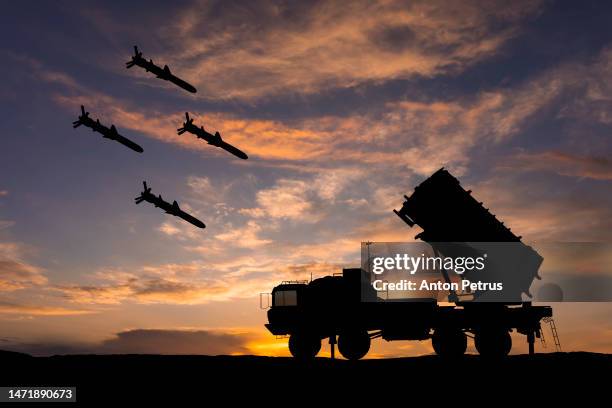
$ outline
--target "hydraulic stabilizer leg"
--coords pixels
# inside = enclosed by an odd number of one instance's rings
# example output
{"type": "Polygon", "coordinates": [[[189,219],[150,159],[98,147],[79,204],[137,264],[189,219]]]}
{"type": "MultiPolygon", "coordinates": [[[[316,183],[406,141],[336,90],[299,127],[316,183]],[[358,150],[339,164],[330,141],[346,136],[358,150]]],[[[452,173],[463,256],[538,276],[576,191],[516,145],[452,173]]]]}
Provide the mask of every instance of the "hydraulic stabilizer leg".
{"type": "Polygon", "coordinates": [[[336,340],[336,336],[335,334],[331,336],[330,335],[329,340],[331,355],[331,359],[334,360],[335,360],[335,348],[336,340]]]}
{"type": "Polygon", "coordinates": [[[535,333],[534,331],[530,331],[527,335],[527,339],[529,348],[529,355],[534,355],[535,353],[534,347],[535,339],[535,333]]]}

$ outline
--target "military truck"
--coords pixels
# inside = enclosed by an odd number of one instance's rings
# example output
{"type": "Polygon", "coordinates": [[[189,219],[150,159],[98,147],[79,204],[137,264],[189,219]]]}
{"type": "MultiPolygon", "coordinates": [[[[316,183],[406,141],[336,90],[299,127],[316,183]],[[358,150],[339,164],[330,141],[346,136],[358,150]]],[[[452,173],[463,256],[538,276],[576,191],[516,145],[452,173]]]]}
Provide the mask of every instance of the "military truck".
{"type": "MultiPolygon", "coordinates": [[[[456,294],[449,294],[450,303],[438,303],[437,298],[392,300],[381,298],[370,284],[369,272],[363,268],[343,269],[341,275],[328,276],[307,282],[284,282],[273,289],[266,327],[274,335],[289,336],[289,350],[296,359],[312,359],[319,353],[323,339],[329,339],[333,353],[336,343],[340,354],[350,360],[358,360],[368,353],[372,339],[379,337],[387,341],[404,340],[431,340],[434,351],[440,356],[452,358],[462,356],[467,348],[467,335],[473,337],[475,347],[481,356],[494,358],[506,356],[512,348],[511,330],[526,336],[530,354],[534,353],[535,338],[540,337],[541,319],[552,317],[552,308],[548,306],[533,306],[529,301],[501,302],[462,301],[456,294]]],[[[424,230],[416,237],[436,247],[437,243],[458,242],[521,242],[521,237],[516,236],[474,198],[469,191],[464,190],[457,179],[443,168],[416,187],[411,197],[406,196],[402,209],[393,211],[409,226],[419,225],[424,230]]],[[[528,295],[529,287],[533,279],[537,277],[537,268],[526,271],[517,270],[516,289],[528,295]]],[[[521,244],[520,249],[532,259],[540,257],[533,249],[521,244]]]]}

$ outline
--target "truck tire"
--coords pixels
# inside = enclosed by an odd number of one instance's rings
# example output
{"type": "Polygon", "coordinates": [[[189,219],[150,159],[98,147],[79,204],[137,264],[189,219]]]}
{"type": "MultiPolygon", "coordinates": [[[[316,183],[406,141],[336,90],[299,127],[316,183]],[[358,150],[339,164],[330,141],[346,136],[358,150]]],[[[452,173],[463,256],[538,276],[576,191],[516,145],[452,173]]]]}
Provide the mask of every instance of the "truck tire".
{"type": "Polygon", "coordinates": [[[512,347],[512,342],[511,337],[508,331],[499,329],[501,330],[484,330],[476,332],[474,340],[475,347],[481,356],[487,358],[502,358],[508,355],[512,347]]]}
{"type": "Polygon", "coordinates": [[[349,360],[358,360],[365,356],[368,352],[371,344],[370,337],[366,330],[351,330],[340,334],[338,340],[338,349],[342,356],[349,360]]]}
{"type": "Polygon", "coordinates": [[[461,357],[465,352],[467,348],[467,338],[464,332],[459,329],[436,329],[432,337],[432,345],[436,354],[442,357],[449,358],[454,358],[461,357]]]}
{"type": "Polygon", "coordinates": [[[289,342],[289,350],[293,357],[300,360],[307,360],[312,359],[319,353],[321,346],[321,339],[314,335],[302,332],[298,332],[290,335],[289,342]]]}

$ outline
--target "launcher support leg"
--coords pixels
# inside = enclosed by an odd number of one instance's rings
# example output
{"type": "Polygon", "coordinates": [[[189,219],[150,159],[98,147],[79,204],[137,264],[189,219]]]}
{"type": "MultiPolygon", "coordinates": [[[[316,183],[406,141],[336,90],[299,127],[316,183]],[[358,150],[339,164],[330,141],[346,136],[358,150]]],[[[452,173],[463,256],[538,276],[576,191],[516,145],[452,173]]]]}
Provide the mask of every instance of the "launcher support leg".
{"type": "Polygon", "coordinates": [[[529,349],[529,355],[534,355],[535,353],[534,347],[535,339],[535,333],[534,331],[530,331],[527,336],[527,338],[529,349]]]}
{"type": "Polygon", "coordinates": [[[336,340],[336,336],[335,334],[331,336],[330,335],[329,340],[331,355],[331,359],[334,360],[335,360],[335,348],[336,340]]]}

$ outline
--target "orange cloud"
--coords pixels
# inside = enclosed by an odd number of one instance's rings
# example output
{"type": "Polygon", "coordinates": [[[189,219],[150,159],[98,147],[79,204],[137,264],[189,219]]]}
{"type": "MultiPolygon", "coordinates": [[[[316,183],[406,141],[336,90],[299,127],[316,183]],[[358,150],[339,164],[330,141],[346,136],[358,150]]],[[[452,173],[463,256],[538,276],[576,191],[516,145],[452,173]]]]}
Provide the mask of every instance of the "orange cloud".
{"type": "Polygon", "coordinates": [[[56,285],[52,289],[61,293],[64,298],[72,302],[84,304],[100,304],[117,305],[127,301],[142,303],[195,304],[208,302],[229,296],[229,284],[219,281],[207,281],[190,274],[181,273],[177,275],[172,273],[172,267],[184,267],[189,270],[193,265],[163,265],[156,267],[143,267],[139,273],[121,273],[122,278],[111,276],[104,280],[104,274],[98,274],[98,278],[103,283],[91,285],[56,285]],[[167,271],[169,275],[162,277],[156,275],[164,275],[167,271]],[[193,276],[195,282],[188,278],[193,276]]]}
{"type": "MultiPolygon", "coordinates": [[[[498,143],[518,133],[526,120],[553,100],[560,92],[558,78],[541,77],[517,90],[482,93],[473,101],[459,101],[426,103],[406,101],[388,104],[382,118],[375,119],[361,116],[349,117],[326,117],[306,120],[290,125],[268,120],[240,119],[227,114],[215,113],[206,115],[205,123],[212,123],[228,141],[239,146],[253,156],[272,161],[313,161],[324,163],[337,157],[336,150],[341,149],[343,153],[340,159],[347,163],[379,164],[389,167],[408,168],[420,174],[428,174],[445,165],[461,175],[469,163],[469,151],[479,143],[498,143]]],[[[56,101],[66,107],[84,104],[109,122],[116,124],[119,128],[137,131],[155,139],[193,150],[220,155],[226,154],[189,135],[178,136],[175,131],[182,119],[182,112],[170,114],[132,110],[126,103],[108,96],[94,93],[88,96],[55,96],[56,101]]],[[[344,173],[339,179],[349,175],[344,173]]]]}
{"type": "Polygon", "coordinates": [[[257,248],[272,242],[270,239],[262,239],[257,234],[263,229],[259,224],[252,220],[249,220],[245,226],[226,232],[216,235],[215,238],[222,241],[239,247],[250,248],[257,248]]]}
{"type": "MultiPolygon", "coordinates": [[[[386,104],[378,115],[326,116],[285,123],[266,119],[246,119],[224,113],[209,113],[205,115],[195,115],[197,120],[213,130],[219,130],[228,141],[237,145],[259,160],[239,164],[246,165],[288,165],[292,161],[297,163],[296,170],[312,171],[312,163],[323,167],[332,160],[345,167],[349,164],[375,165],[400,170],[406,168],[425,176],[444,166],[461,176],[470,164],[470,152],[476,145],[501,143],[518,134],[533,117],[544,108],[551,105],[566,91],[584,89],[597,89],[590,83],[599,75],[603,75],[600,65],[612,57],[612,53],[603,52],[595,64],[582,66],[569,64],[548,72],[512,89],[489,90],[472,97],[440,102],[399,101],[386,104]],[[342,156],[338,157],[337,150],[342,150],[342,156]]],[[[135,109],[127,102],[100,93],[66,80],[60,75],[42,76],[38,79],[53,81],[67,88],[66,94],[55,95],[55,102],[72,109],[80,103],[85,104],[105,121],[116,124],[121,129],[133,130],[155,139],[208,154],[225,155],[226,153],[188,135],[177,136],[176,129],[183,119],[183,112],[164,112],[135,109]]],[[[594,91],[589,90],[582,100],[587,104],[592,104],[594,91]]],[[[569,115],[578,110],[575,105],[562,110],[562,115],[569,115]]]]}
{"type": "MultiPolygon", "coordinates": [[[[219,131],[225,140],[247,151],[249,155],[274,160],[307,160],[329,153],[331,146],[323,142],[326,136],[307,129],[296,129],[275,121],[267,120],[244,120],[225,114],[216,113],[208,114],[203,117],[192,114],[198,124],[204,124],[208,130],[219,131]]],[[[120,129],[127,129],[139,132],[158,140],[177,145],[184,148],[221,156],[227,153],[210,145],[190,134],[177,135],[176,129],[180,126],[184,117],[184,112],[165,114],[161,112],[144,112],[131,110],[124,102],[105,95],[93,92],[86,96],[72,96],[56,95],[55,100],[63,106],[73,108],[83,104],[103,120],[114,124],[120,129]]]]}
{"type": "Polygon", "coordinates": [[[285,261],[275,259],[265,254],[255,256],[231,257],[224,256],[222,261],[197,262],[185,264],[171,264],[149,265],[128,271],[120,269],[103,269],[88,277],[92,283],[76,285],[56,285],[49,288],[60,294],[69,302],[81,304],[120,305],[125,303],[156,304],[173,304],[194,305],[240,298],[248,298],[269,289],[272,284],[283,279],[280,273],[285,261]]]}
{"type": "Polygon", "coordinates": [[[307,277],[310,275],[314,277],[319,277],[331,275],[341,272],[343,265],[338,263],[320,262],[309,262],[307,263],[290,265],[286,268],[289,275],[296,275],[302,278],[307,277]]]}
{"type": "Polygon", "coordinates": [[[27,262],[23,258],[26,251],[23,245],[11,242],[0,242],[0,291],[12,291],[38,285],[44,285],[48,281],[42,269],[27,262]]]}
{"type": "Polygon", "coordinates": [[[26,316],[67,316],[88,314],[96,312],[90,310],[74,309],[45,305],[40,305],[22,304],[0,301],[0,314],[4,314],[26,316]]]}
{"type": "MultiPolygon", "coordinates": [[[[444,165],[460,176],[470,165],[470,152],[476,145],[501,143],[518,134],[538,112],[556,102],[559,96],[570,92],[579,95],[559,108],[559,116],[592,118],[606,124],[608,68],[612,50],[604,49],[595,61],[588,64],[564,64],[513,88],[490,89],[470,98],[429,102],[404,101],[388,103],[375,115],[325,116],[286,123],[267,119],[248,119],[224,113],[214,112],[200,116],[196,119],[214,130],[219,130],[228,141],[237,145],[259,160],[239,164],[293,166],[294,170],[310,171],[313,165],[324,166],[332,160],[344,166],[348,163],[381,166],[399,171],[406,168],[425,176],[444,165]],[[336,152],[341,149],[341,158],[336,152]]],[[[189,135],[177,136],[176,129],[182,120],[183,112],[165,112],[136,109],[127,102],[95,91],[78,83],[65,74],[50,70],[37,61],[17,56],[12,56],[32,69],[37,79],[60,85],[66,91],[55,96],[55,101],[71,109],[83,102],[106,121],[117,124],[119,128],[136,131],[153,138],[189,149],[219,155],[227,154],[189,135]]],[[[477,27],[491,17],[517,22],[539,8],[531,4],[515,3],[513,7],[499,7],[489,3],[485,6],[468,3],[457,7],[426,3],[406,7],[389,2],[370,9],[360,3],[354,6],[356,15],[367,14],[366,22],[375,19],[378,11],[385,15],[383,22],[417,10],[419,16],[434,15],[430,19],[419,17],[412,24],[426,26],[436,37],[444,37],[443,41],[463,43],[462,36],[488,37],[484,32],[469,34],[468,28],[477,27]],[[440,21],[451,28],[438,30],[440,21]]],[[[188,37],[200,26],[186,21],[179,32],[188,37]]],[[[327,11],[339,11],[340,6],[332,3],[327,11]]],[[[189,13],[184,19],[200,19],[199,15],[189,13]]],[[[368,26],[359,23],[354,25],[359,32],[368,26]]],[[[206,63],[206,69],[214,69],[218,65],[206,63]]],[[[299,28],[307,31],[312,28],[307,24],[299,28]]],[[[206,82],[210,84],[224,83],[216,80],[206,82]]],[[[267,13],[279,13],[272,7],[267,13]]],[[[227,52],[233,52],[237,47],[229,47],[227,52]]],[[[321,13],[307,8],[306,12],[321,13]]],[[[349,17],[353,13],[339,13],[349,17]]]]}
{"type": "Polygon", "coordinates": [[[256,200],[260,207],[252,210],[243,210],[243,213],[248,213],[253,216],[267,215],[273,218],[280,218],[302,220],[307,220],[309,212],[312,206],[306,196],[306,192],[309,187],[305,181],[297,180],[282,179],[277,181],[276,185],[269,189],[261,190],[257,193],[256,200]]]}
{"type": "Polygon", "coordinates": [[[418,76],[430,76],[459,71],[497,52],[506,41],[519,33],[522,20],[539,12],[540,2],[524,1],[511,3],[464,1],[451,3],[440,1],[383,1],[379,2],[357,1],[349,5],[341,1],[328,1],[320,3],[288,6],[269,1],[260,1],[255,8],[232,4],[220,10],[200,1],[173,18],[177,23],[163,29],[164,37],[172,46],[165,48],[173,50],[159,55],[162,60],[170,61],[209,98],[257,98],[282,93],[312,93],[331,88],[351,87],[365,83],[418,76]]]}

